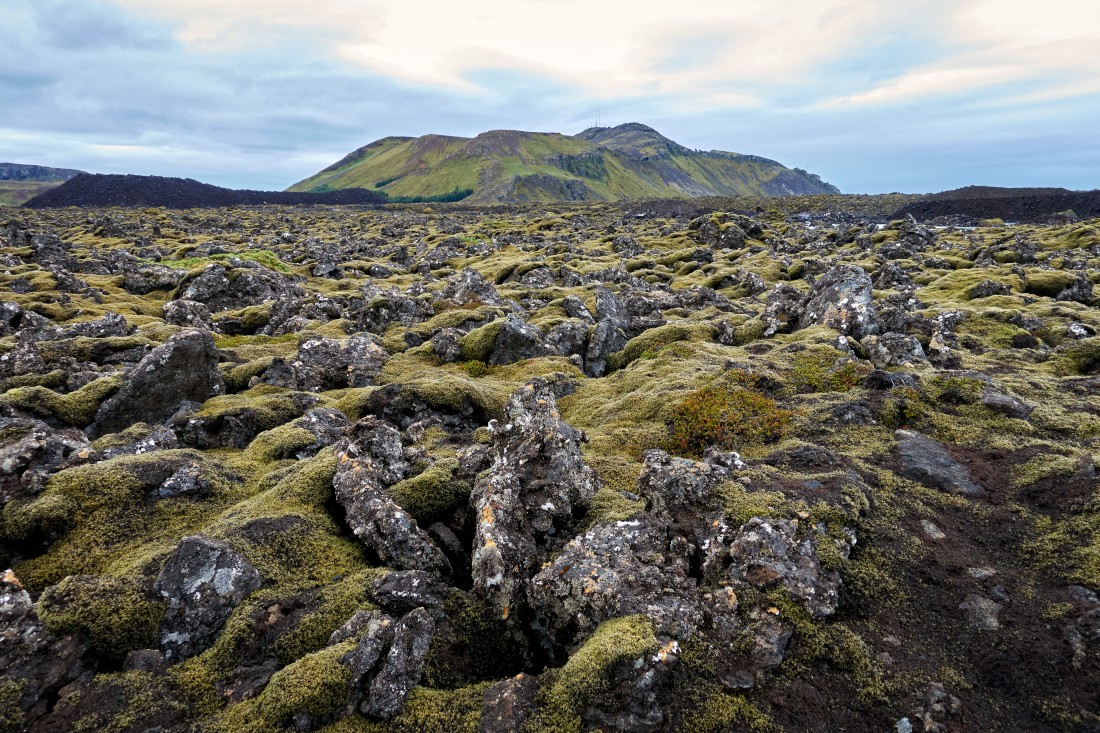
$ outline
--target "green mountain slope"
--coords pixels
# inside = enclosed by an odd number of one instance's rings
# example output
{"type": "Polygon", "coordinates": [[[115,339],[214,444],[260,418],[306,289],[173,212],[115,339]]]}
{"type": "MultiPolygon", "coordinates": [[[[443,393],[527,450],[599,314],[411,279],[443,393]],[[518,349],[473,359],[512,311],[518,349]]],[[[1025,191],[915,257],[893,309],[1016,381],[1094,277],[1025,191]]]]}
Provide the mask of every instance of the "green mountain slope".
{"type": "Polygon", "coordinates": [[[611,200],[719,195],[772,195],[838,193],[837,189],[816,176],[762,157],[717,151],[694,151],[678,144],[640,123],[630,123],[610,128],[590,128],[574,136],[497,129],[469,138],[434,135],[384,138],[359,149],[320,172],[290,187],[290,191],[319,191],[355,187],[382,190],[393,198],[463,197],[470,201],[505,202],[568,200],[611,200]]]}

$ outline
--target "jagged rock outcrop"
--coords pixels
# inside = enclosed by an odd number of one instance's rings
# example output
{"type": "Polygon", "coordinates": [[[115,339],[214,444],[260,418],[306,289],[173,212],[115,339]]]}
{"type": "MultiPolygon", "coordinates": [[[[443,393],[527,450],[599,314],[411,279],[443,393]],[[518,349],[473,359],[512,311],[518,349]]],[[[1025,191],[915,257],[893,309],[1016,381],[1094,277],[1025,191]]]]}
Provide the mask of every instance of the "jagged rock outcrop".
{"type": "Polygon", "coordinates": [[[524,587],[552,546],[564,544],[560,524],[569,521],[575,506],[591,497],[597,488],[598,478],[581,457],[579,448],[584,436],[561,420],[552,388],[543,380],[536,380],[513,394],[505,411],[505,418],[490,425],[493,436],[493,464],[478,480],[471,498],[477,519],[473,559],[474,588],[486,597],[502,618],[507,618],[524,600],[524,587]]]}

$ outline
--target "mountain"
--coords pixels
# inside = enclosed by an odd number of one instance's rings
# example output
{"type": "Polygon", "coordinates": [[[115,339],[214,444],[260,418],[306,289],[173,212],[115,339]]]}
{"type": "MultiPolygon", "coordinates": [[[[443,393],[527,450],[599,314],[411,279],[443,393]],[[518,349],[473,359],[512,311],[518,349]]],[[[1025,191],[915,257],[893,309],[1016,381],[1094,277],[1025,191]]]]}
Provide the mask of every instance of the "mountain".
{"type": "Polygon", "coordinates": [[[289,191],[326,191],[354,186],[384,191],[393,200],[465,200],[477,202],[512,202],[566,200],[614,200],[722,195],[765,196],[840,192],[817,176],[762,157],[719,151],[695,151],[678,144],[644,124],[630,123],[612,127],[593,127],[574,135],[503,130],[488,131],[473,138],[432,135],[417,137],[385,137],[355,151],[329,167],[291,187],[289,191]]]}
{"type": "Polygon", "coordinates": [[[7,163],[0,163],[0,206],[17,206],[34,197],[69,180],[82,172],[78,170],[54,168],[29,164],[7,163]]]}
{"type": "Polygon", "coordinates": [[[59,208],[71,206],[92,207],[163,207],[177,209],[262,205],[354,205],[369,206],[384,203],[384,197],[376,191],[354,188],[325,192],[272,192],[227,189],[189,179],[154,176],[85,174],[80,175],[25,202],[23,207],[36,209],[59,208]]]}

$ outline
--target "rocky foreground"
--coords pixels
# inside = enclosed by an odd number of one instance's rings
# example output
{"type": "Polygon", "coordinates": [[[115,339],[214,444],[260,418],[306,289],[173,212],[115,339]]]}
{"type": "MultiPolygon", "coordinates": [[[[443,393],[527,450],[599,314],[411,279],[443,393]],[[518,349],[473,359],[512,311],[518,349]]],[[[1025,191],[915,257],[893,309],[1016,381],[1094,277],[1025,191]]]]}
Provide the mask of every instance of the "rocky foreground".
{"type": "Polygon", "coordinates": [[[0,504],[0,683],[0,731],[715,731],[1100,731],[1100,502],[1095,454],[1100,440],[1099,221],[935,229],[908,218],[879,225],[850,215],[788,217],[777,211],[662,218],[602,204],[553,208],[106,210],[0,211],[0,504]]]}

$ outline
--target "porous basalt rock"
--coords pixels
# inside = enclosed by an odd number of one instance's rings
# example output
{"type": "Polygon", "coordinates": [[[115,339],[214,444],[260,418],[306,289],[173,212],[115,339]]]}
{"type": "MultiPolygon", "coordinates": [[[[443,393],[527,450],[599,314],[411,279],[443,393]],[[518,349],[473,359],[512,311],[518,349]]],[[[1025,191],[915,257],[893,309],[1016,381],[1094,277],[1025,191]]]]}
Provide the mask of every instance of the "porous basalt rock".
{"type": "Polygon", "coordinates": [[[537,379],[513,394],[505,410],[505,418],[490,425],[493,436],[493,464],[477,481],[471,499],[477,520],[472,564],[475,589],[486,597],[501,616],[506,619],[523,599],[523,587],[551,548],[565,543],[561,528],[571,518],[574,506],[589,499],[596,491],[598,480],[594,472],[583,461],[580,452],[583,435],[562,421],[551,384],[537,379]]]}
{"type": "Polygon", "coordinates": [[[346,522],[356,536],[388,566],[401,570],[432,570],[438,572],[450,572],[449,561],[410,515],[402,509],[385,493],[385,489],[403,478],[408,470],[399,433],[392,426],[374,418],[365,418],[354,426],[354,437],[340,442],[334,449],[339,461],[333,484],[336,498],[346,511],[346,522]]]}
{"type": "Polygon", "coordinates": [[[313,338],[300,342],[296,356],[286,361],[278,359],[267,369],[262,379],[263,383],[292,389],[308,391],[324,391],[351,387],[356,388],[373,385],[376,377],[389,358],[389,354],[377,343],[377,339],[366,335],[358,335],[343,339],[313,338]]]}
{"type": "Polygon", "coordinates": [[[263,584],[259,573],[249,562],[226,544],[201,536],[190,536],[180,542],[157,577],[154,588],[167,604],[166,616],[160,628],[159,647],[169,661],[185,659],[203,651],[213,643],[232,610],[249,594],[263,584]]]}

